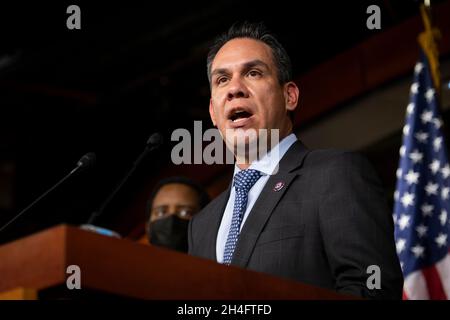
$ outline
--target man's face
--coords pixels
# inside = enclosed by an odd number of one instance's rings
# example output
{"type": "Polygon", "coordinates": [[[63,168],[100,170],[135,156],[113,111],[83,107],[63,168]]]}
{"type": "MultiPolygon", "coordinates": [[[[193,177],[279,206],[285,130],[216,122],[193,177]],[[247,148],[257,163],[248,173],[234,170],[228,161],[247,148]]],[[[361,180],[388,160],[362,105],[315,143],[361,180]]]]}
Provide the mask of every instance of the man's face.
{"type": "Polygon", "coordinates": [[[153,201],[151,210],[150,222],[176,214],[183,219],[190,219],[195,212],[199,211],[199,201],[197,193],[194,189],[184,184],[178,183],[172,183],[163,186],[157,193],[153,201]]]}
{"type": "Polygon", "coordinates": [[[298,99],[298,89],[293,81],[280,86],[277,74],[277,69],[273,59],[271,48],[261,41],[247,38],[237,38],[228,42],[219,50],[212,63],[211,72],[211,97],[209,110],[212,121],[218,128],[230,148],[229,142],[234,140],[237,136],[242,135],[249,137],[248,131],[258,132],[259,129],[279,129],[280,140],[292,131],[292,125],[289,119],[288,111],[292,111],[296,108],[298,99]]]}

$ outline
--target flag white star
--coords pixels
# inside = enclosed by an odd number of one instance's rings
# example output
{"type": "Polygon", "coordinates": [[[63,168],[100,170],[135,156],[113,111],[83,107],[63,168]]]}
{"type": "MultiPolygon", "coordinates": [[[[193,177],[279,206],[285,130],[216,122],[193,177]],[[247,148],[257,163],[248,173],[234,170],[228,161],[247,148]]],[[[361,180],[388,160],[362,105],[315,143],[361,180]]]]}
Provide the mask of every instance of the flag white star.
{"type": "Polygon", "coordinates": [[[431,194],[437,195],[438,184],[437,183],[433,184],[432,182],[427,182],[429,183],[425,186],[425,190],[427,194],[428,195],[433,195],[431,194]]]}
{"type": "Polygon", "coordinates": [[[404,156],[406,152],[406,148],[405,146],[401,146],[399,150],[399,153],[402,158],[404,156]]]}
{"type": "Polygon", "coordinates": [[[435,95],[435,90],[432,88],[430,88],[426,91],[425,96],[428,103],[432,103],[431,102],[433,99],[435,95]]]}
{"type": "Polygon", "coordinates": [[[418,183],[419,175],[420,175],[419,172],[414,172],[413,170],[409,170],[405,177],[404,177],[408,184],[409,185],[413,184],[417,184],[418,183]]]}
{"type": "Polygon", "coordinates": [[[444,179],[447,179],[450,175],[450,168],[449,164],[447,164],[441,169],[441,173],[444,179]]]}
{"type": "Polygon", "coordinates": [[[413,94],[417,94],[418,92],[419,87],[419,83],[416,82],[412,84],[410,88],[410,92],[413,94]]]}
{"type": "Polygon", "coordinates": [[[429,165],[429,167],[431,170],[433,174],[435,174],[439,171],[440,167],[440,161],[436,159],[429,165]]]}
{"type": "Polygon", "coordinates": [[[436,137],[433,142],[434,151],[437,152],[438,152],[441,146],[442,142],[442,137],[436,137]]]}
{"type": "Polygon", "coordinates": [[[438,237],[435,238],[435,242],[436,242],[439,248],[447,245],[447,235],[442,233],[439,233],[438,237]]]}
{"type": "Polygon", "coordinates": [[[403,128],[403,134],[406,135],[404,136],[409,135],[410,127],[407,123],[403,128]]]}
{"type": "Polygon", "coordinates": [[[421,208],[423,216],[432,216],[432,213],[434,209],[434,206],[432,205],[430,205],[426,203],[425,204],[421,206],[421,208]]]}
{"type": "Polygon", "coordinates": [[[425,124],[432,121],[433,119],[433,115],[432,111],[426,110],[421,114],[421,119],[424,124],[425,124]]]}
{"type": "Polygon", "coordinates": [[[416,75],[420,73],[424,67],[423,63],[419,62],[417,62],[414,68],[414,72],[416,75]]]}
{"type": "Polygon", "coordinates": [[[441,190],[441,196],[444,201],[449,199],[449,195],[450,189],[449,187],[443,187],[441,190]]]}
{"type": "Polygon", "coordinates": [[[420,225],[416,227],[416,231],[417,231],[419,237],[421,238],[426,235],[428,229],[424,224],[420,224],[420,225]]]}
{"type": "Polygon", "coordinates": [[[442,125],[442,120],[438,118],[434,118],[436,119],[433,119],[433,122],[436,128],[436,129],[440,129],[442,125]]]}
{"type": "Polygon", "coordinates": [[[411,207],[414,203],[414,194],[412,193],[405,192],[405,193],[401,199],[401,201],[404,207],[406,208],[411,205],[411,207]]]}
{"type": "Polygon", "coordinates": [[[396,176],[399,180],[401,178],[402,174],[402,169],[400,168],[399,167],[396,171],[396,176]]]}
{"type": "Polygon", "coordinates": [[[399,254],[405,249],[406,243],[406,239],[400,238],[399,238],[396,243],[396,248],[397,254],[399,254]]]}
{"type": "Polygon", "coordinates": [[[399,192],[396,190],[394,193],[394,199],[397,201],[399,197],[399,192]]]}
{"type": "Polygon", "coordinates": [[[411,248],[411,250],[415,256],[416,258],[423,257],[424,257],[424,247],[419,245],[419,244],[411,248]]]}
{"type": "Polygon", "coordinates": [[[410,115],[414,112],[415,106],[413,102],[412,102],[408,104],[407,109],[407,114],[410,115]]]}
{"type": "Polygon", "coordinates": [[[405,228],[409,227],[410,220],[410,216],[409,215],[401,214],[400,218],[397,221],[397,222],[399,226],[400,230],[404,230],[405,228]]]}
{"type": "Polygon", "coordinates": [[[421,153],[416,149],[414,151],[409,154],[409,158],[413,161],[414,164],[421,162],[423,158],[423,154],[421,153]]]}
{"type": "Polygon", "coordinates": [[[421,143],[426,143],[428,138],[429,134],[421,131],[415,134],[416,139],[421,143]]]}
{"type": "Polygon", "coordinates": [[[447,222],[447,214],[446,210],[442,210],[441,213],[440,217],[439,215],[439,220],[440,220],[442,227],[443,225],[444,227],[447,222]]]}

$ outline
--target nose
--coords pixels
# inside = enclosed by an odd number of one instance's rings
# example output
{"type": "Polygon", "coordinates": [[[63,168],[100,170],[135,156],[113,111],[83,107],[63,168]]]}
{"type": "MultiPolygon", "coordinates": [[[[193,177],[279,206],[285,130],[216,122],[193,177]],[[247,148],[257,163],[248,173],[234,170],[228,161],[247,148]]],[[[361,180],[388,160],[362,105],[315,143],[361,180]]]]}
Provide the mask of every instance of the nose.
{"type": "Polygon", "coordinates": [[[247,88],[240,78],[236,77],[237,78],[233,79],[229,86],[229,90],[227,96],[228,100],[230,101],[234,99],[235,98],[244,98],[248,97],[248,92],[247,88]]]}

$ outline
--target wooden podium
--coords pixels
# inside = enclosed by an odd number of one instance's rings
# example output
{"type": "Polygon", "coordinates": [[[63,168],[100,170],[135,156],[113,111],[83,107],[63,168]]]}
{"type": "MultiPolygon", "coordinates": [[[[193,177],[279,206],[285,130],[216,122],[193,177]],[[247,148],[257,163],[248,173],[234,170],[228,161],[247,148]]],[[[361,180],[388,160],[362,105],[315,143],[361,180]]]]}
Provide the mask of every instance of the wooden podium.
{"type": "Polygon", "coordinates": [[[129,240],[108,237],[67,225],[60,225],[4,245],[0,247],[0,298],[9,299],[17,299],[28,297],[42,299],[108,299],[112,298],[185,300],[290,299],[352,299],[353,297],[340,295],[335,292],[235,267],[224,266],[211,261],[152,246],[136,243],[129,240]],[[67,268],[72,265],[79,266],[81,289],[68,289],[66,282],[73,272],[67,273],[67,268]]]}

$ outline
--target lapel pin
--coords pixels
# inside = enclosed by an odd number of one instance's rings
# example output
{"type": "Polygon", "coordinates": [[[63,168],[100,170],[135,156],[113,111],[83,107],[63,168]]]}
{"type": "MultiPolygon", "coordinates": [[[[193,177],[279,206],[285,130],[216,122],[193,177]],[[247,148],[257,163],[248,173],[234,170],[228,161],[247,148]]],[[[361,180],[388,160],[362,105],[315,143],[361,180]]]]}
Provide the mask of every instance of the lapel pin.
{"type": "Polygon", "coordinates": [[[281,181],[279,182],[277,182],[274,187],[273,190],[273,191],[277,191],[276,192],[281,190],[284,187],[285,183],[281,181]]]}

